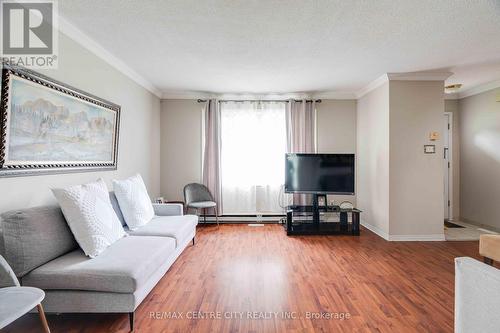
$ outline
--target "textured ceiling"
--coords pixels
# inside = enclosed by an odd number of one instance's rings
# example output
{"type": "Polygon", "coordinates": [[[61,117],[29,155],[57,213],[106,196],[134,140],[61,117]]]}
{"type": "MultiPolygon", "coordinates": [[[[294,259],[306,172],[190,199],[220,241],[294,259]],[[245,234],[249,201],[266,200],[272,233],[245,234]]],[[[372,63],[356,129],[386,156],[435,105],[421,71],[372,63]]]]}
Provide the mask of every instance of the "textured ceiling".
{"type": "Polygon", "coordinates": [[[447,82],[464,84],[463,89],[500,78],[500,0],[372,0],[258,1],[211,1],[189,0],[168,1],[152,0],[65,0],[59,2],[59,14],[162,91],[204,91],[218,93],[278,93],[334,91],[339,92],[354,92],[386,72],[409,72],[429,70],[449,70],[455,73],[447,82]]]}

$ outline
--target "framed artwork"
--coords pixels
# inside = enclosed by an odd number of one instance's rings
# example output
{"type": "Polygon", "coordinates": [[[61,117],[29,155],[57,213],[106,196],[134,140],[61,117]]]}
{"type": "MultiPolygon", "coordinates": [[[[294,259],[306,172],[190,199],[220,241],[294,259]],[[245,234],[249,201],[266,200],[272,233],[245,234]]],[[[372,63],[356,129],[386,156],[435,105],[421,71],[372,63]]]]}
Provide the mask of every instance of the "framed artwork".
{"type": "Polygon", "coordinates": [[[119,106],[69,86],[27,69],[6,65],[2,65],[0,117],[0,177],[6,177],[56,173],[95,171],[117,168],[120,110],[119,106]]]}

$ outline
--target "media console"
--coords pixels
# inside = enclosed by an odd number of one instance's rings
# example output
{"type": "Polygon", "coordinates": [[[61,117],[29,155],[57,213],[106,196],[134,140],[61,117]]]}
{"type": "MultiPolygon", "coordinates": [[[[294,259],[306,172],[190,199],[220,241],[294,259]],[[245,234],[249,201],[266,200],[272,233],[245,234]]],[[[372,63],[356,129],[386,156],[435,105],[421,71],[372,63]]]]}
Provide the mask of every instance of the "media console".
{"type": "Polygon", "coordinates": [[[328,207],[314,207],[314,205],[300,206],[295,205],[287,207],[287,212],[286,229],[287,235],[349,235],[360,236],[360,215],[361,211],[355,208],[351,209],[343,209],[338,206],[328,207]]]}
{"type": "Polygon", "coordinates": [[[327,206],[327,195],[355,195],[355,154],[336,154],[288,153],[285,159],[285,182],[284,189],[285,193],[302,195],[307,194],[312,196],[312,205],[304,206],[288,206],[286,229],[288,235],[331,235],[335,234],[352,235],[360,235],[360,210],[354,208],[350,209],[342,209],[338,206],[327,206]],[[322,196],[325,206],[319,206],[319,200],[322,196]]]}

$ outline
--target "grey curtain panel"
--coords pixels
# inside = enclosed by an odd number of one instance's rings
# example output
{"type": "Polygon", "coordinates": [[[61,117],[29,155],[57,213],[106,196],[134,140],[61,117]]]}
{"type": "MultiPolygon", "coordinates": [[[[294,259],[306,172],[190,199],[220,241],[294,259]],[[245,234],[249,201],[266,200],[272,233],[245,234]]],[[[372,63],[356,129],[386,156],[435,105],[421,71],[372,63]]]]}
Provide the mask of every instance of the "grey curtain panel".
{"type": "Polygon", "coordinates": [[[221,161],[220,159],[221,153],[221,117],[219,104],[216,99],[207,100],[205,107],[205,145],[204,150],[203,177],[203,183],[211,192],[217,204],[217,210],[219,215],[222,215],[221,161]]]}
{"type": "MultiPolygon", "coordinates": [[[[310,102],[303,100],[300,102],[291,99],[287,105],[286,116],[287,144],[287,153],[315,153],[316,151],[315,129],[316,125],[316,104],[314,101],[310,102]]],[[[298,205],[305,205],[311,202],[311,196],[304,194],[293,194],[293,204],[298,205]]]]}
{"type": "Polygon", "coordinates": [[[295,100],[290,100],[287,106],[286,114],[287,142],[287,152],[292,153],[312,153],[316,152],[315,141],[315,125],[316,121],[315,102],[307,102],[304,100],[300,102],[296,102],[295,100]]]}

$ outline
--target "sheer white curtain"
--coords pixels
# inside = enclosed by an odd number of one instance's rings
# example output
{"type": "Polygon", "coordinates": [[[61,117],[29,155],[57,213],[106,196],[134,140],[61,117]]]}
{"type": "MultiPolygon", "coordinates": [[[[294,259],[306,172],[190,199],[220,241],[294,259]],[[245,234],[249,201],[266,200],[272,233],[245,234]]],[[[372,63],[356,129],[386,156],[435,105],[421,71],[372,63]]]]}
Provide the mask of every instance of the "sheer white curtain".
{"type": "Polygon", "coordinates": [[[286,102],[221,102],[221,169],[223,214],[269,214],[282,212],[279,202],[279,193],[284,180],[284,159],[287,148],[286,114],[286,102]]]}
{"type": "MultiPolygon", "coordinates": [[[[316,144],[315,140],[316,134],[316,105],[315,101],[308,101],[304,100],[300,101],[296,101],[292,99],[288,103],[286,111],[287,147],[287,153],[316,153],[316,144]]],[[[304,205],[311,204],[312,195],[302,194],[294,194],[292,199],[294,204],[304,205]]]]}

